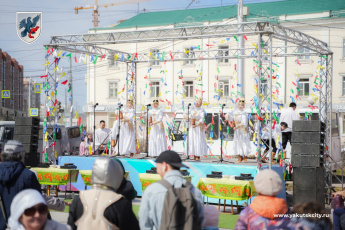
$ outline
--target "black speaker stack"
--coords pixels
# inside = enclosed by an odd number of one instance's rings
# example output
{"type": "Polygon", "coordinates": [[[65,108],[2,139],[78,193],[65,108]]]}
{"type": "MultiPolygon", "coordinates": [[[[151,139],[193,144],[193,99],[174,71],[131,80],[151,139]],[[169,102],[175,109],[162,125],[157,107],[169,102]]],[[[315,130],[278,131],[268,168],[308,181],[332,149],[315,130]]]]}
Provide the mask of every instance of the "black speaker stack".
{"type": "Polygon", "coordinates": [[[294,204],[303,203],[310,201],[315,201],[324,204],[325,200],[325,188],[324,179],[325,171],[323,166],[324,162],[324,144],[323,146],[325,135],[325,124],[317,120],[306,121],[304,120],[293,121],[293,129],[291,141],[291,164],[293,168],[293,192],[294,204]]]}
{"type": "Polygon", "coordinates": [[[28,117],[26,118],[16,118],[15,121],[14,135],[13,139],[18,141],[22,143],[26,152],[24,162],[26,166],[36,167],[39,163],[40,155],[38,152],[38,143],[39,137],[40,119],[38,118],[32,117],[28,117]]]}

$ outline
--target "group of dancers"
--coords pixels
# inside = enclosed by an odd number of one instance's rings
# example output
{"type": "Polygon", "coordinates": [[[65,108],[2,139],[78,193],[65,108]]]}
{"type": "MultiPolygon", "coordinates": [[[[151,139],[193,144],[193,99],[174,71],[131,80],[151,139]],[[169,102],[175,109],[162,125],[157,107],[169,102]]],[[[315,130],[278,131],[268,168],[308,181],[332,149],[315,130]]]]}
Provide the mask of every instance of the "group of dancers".
{"type": "MultiPolygon", "coordinates": [[[[105,128],[105,122],[101,120],[100,127],[96,132],[95,140],[96,150],[100,153],[107,151],[106,145],[111,139],[111,149],[112,155],[127,155],[132,156],[137,152],[136,147],[135,126],[134,122],[135,116],[135,111],[133,107],[133,99],[128,99],[126,107],[120,108],[117,118],[111,130],[105,128]]],[[[193,156],[195,160],[200,160],[200,157],[207,155],[208,151],[205,129],[205,111],[202,107],[202,99],[200,98],[195,101],[195,105],[185,110],[184,119],[188,127],[188,131],[184,153],[189,156],[193,156]]],[[[238,102],[236,108],[225,115],[225,123],[230,125],[234,129],[233,148],[233,155],[238,155],[238,162],[247,162],[248,156],[251,152],[250,128],[248,124],[248,113],[244,110],[246,101],[242,97],[238,102]]],[[[156,157],[162,152],[168,149],[167,144],[167,139],[163,122],[163,111],[159,107],[159,101],[156,97],[152,103],[153,105],[146,116],[148,116],[149,134],[148,155],[151,157],[156,157]]],[[[285,128],[267,120],[260,131],[259,124],[262,121],[256,120],[253,131],[261,134],[262,143],[266,146],[263,156],[261,157],[263,162],[265,162],[266,153],[272,153],[272,160],[275,155],[277,150],[277,143],[282,135],[281,130],[285,128]],[[269,130],[271,127],[273,131],[271,144],[269,138],[269,130]],[[271,145],[272,149],[268,148],[271,145]]]]}

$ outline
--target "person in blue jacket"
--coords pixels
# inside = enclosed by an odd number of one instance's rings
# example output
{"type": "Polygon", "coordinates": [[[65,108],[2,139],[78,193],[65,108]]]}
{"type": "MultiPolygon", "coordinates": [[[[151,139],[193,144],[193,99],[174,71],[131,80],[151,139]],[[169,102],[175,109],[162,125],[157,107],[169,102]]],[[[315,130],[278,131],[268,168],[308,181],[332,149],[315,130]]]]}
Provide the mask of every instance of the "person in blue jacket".
{"type": "Polygon", "coordinates": [[[25,151],[22,144],[19,142],[14,140],[10,140],[5,143],[1,156],[0,171],[0,195],[2,199],[6,213],[2,213],[2,211],[0,208],[0,230],[4,230],[6,227],[6,220],[4,219],[4,215],[8,219],[11,214],[10,212],[10,208],[13,198],[20,192],[25,189],[31,188],[36,190],[41,193],[41,188],[39,183],[34,173],[25,167],[23,162],[25,155],[25,151]]]}

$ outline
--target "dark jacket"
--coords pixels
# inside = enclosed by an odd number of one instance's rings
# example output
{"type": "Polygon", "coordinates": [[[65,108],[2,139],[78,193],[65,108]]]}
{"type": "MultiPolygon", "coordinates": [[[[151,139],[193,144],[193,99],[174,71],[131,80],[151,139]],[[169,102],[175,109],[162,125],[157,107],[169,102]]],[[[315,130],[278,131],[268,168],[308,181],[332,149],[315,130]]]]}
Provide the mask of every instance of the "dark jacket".
{"type": "MultiPolygon", "coordinates": [[[[11,203],[15,195],[21,191],[28,188],[35,189],[41,193],[41,188],[39,183],[34,173],[28,169],[26,169],[24,164],[20,162],[2,162],[0,165],[0,194],[4,203],[5,208],[6,212],[7,218],[11,215],[10,210],[11,203]]],[[[0,230],[4,230],[6,226],[5,225],[5,221],[1,209],[0,210],[0,230]]]]}
{"type": "MultiPolygon", "coordinates": [[[[132,210],[130,202],[126,198],[122,198],[106,208],[103,215],[108,221],[116,225],[119,229],[124,230],[139,230],[139,224],[137,219],[132,210]]],[[[67,224],[71,226],[73,230],[77,229],[75,222],[82,216],[83,212],[83,206],[79,196],[76,196],[73,201],[69,209],[69,215],[67,224]]]]}
{"type": "Polygon", "coordinates": [[[131,181],[127,181],[124,177],[122,181],[122,182],[118,190],[117,189],[117,193],[122,195],[131,203],[133,202],[131,201],[137,197],[137,192],[134,188],[133,183],[132,185],[131,181]]]}

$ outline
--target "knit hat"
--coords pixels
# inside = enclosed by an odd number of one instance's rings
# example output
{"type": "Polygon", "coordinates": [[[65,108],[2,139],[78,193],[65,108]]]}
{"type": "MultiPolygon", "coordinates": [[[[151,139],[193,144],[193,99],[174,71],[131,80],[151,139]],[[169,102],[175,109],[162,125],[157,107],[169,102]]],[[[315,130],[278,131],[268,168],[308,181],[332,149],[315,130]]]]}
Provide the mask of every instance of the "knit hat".
{"type": "Polygon", "coordinates": [[[266,169],[258,172],[258,173],[255,177],[254,181],[254,185],[256,189],[257,193],[259,193],[262,195],[271,196],[275,196],[279,194],[282,189],[282,181],[278,173],[273,170],[267,169],[266,169]]]}

